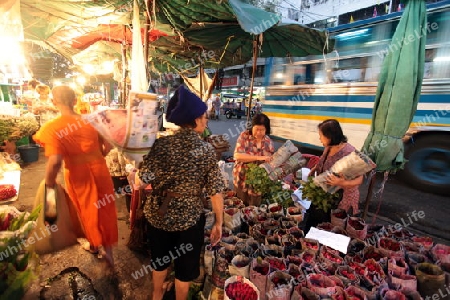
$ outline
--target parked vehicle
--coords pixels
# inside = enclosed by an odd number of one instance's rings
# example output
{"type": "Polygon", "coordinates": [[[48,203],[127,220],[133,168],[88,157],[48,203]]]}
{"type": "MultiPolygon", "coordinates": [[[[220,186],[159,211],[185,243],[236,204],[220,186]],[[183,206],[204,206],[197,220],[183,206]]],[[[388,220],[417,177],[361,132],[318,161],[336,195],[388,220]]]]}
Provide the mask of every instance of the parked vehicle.
{"type": "Polygon", "coordinates": [[[227,119],[230,119],[235,116],[239,119],[240,119],[244,116],[245,118],[246,114],[245,110],[243,110],[235,108],[225,108],[224,111],[224,113],[227,119]]]}
{"type": "MultiPolygon", "coordinates": [[[[351,144],[360,150],[369,132],[378,78],[384,57],[395,44],[391,44],[391,39],[401,16],[401,12],[394,13],[342,25],[329,29],[330,36],[336,40],[335,51],[330,54],[289,59],[277,58],[268,58],[266,64],[271,72],[267,72],[264,111],[270,117],[273,137],[292,140],[303,147],[321,150],[322,146],[317,136],[317,125],[323,120],[333,118],[338,119],[351,144]]],[[[399,173],[409,185],[428,192],[448,195],[450,191],[450,83],[450,40],[446,30],[450,24],[450,9],[449,0],[427,5],[429,27],[426,36],[425,71],[421,94],[416,112],[408,132],[403,138],[405,145],[405,157],[409,160],[404,170],[399,173]]],[[[421,38],[423,34],[418,32],[413,38],[421,38]]]]}

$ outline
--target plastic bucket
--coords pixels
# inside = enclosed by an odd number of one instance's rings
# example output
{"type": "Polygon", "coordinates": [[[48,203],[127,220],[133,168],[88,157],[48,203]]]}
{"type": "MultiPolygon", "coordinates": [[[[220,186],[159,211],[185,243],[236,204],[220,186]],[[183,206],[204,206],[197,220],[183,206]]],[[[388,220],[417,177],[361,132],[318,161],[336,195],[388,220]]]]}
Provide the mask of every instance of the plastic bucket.
{"type": "Polygon", "coordinates": [[[24,145],[17,147],[17,148],[20,154],[21,158],[25,163],[29,163],[38,161],[39,156],[39,152],[40,148],[38,145],[24,145]]]}

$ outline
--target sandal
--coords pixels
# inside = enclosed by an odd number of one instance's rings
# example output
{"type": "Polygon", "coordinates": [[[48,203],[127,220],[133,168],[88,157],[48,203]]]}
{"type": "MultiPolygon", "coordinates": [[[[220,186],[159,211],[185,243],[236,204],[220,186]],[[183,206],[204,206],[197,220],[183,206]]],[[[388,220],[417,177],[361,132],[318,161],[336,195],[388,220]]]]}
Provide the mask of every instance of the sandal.
{"type": "Polygon", "coordinates": [[[95,247],[91,246],[89,242],[86,242],[86,243],[82,245],[82,248],[87,251],[91,253],[92,254],[96,255],[99,254],[99,251],[97,247],[95,247]]]}

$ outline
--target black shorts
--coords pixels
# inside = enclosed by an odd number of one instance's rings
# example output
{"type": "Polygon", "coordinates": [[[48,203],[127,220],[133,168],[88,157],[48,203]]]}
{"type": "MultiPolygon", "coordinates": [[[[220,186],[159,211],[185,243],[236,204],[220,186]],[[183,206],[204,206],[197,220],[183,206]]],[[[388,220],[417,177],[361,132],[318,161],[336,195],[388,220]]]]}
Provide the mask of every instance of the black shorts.
{"type": "Polygon", "coordinates": [[[111,176],[114,186],[115,193],[120,194],[130,193],[130,191],[126,191],[130,188],[127,188],[129,184],[126,176],[111,176]]]}
{"type": "Polygon", "coordinates": [[[178,231],[172,232],[161,230],[150,225],[148,233],[151,256],[150,266],[157,271],[162,271],[166,269],[170,266],[172,259],[174,262],[175,278],[184,282],[188,282],[197,278],[200,274],[200,255],[204,240],[205,215],[202,214],[198,222],[193,226],[183,231],[178,231]]]}

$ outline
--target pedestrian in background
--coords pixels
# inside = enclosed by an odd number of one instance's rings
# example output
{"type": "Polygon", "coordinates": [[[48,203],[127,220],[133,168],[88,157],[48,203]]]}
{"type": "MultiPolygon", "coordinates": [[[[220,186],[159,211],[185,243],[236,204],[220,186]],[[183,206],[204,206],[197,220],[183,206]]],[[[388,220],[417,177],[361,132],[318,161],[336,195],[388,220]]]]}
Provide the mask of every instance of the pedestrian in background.
{"type": "Polygon", "coordinates": [[[47,191],[54,189],[57,175],[64,161],[64,181],[67,192],[73,202],[81,221],[88,243],[82,247],[93,253],[98,253],[105,258],[109,266],[113,269],[114,263],[112,248],[118,241],[117,214],[115,204],[114,188],[104,156],[108,153],[111,147],[94,128],[73,111],[77,100],[74,90],[67,86],[58,86],[52,89],[53,102],[60,112],[60,116],[44,124],[35,136],[35,140],[45,148],[45,154],[48,158],[45,177],[47,191]]]}
{"type": "Polygon", "coordinates": [[[220,99],[219,95],[217,95],[213,103],[213,105],[215,113],[215,119],[218,120],[219,120],[221,105],[222,107],[222,103],[220,99]]]}
{"type": "Polygon", "coordinates": [[[221,240],[223,217],[223,199],[221,193],[224,189],[224,185],[212,145],[202,140],[200,136],[205,130],[207,122],[206,114],[207,106],[200,98],[181,85],[170,100],[168,105],[166,118],[168,122],[174,123],[181,127],[174,135],[162,137],[156,140],[150,151],[144,158],[143,166],[139,169],[139,176],[142,181],[152,185],[153,191],[146,201],[144,212],[149,224],[149,240],[152,262],[161,262],[153,264],[152,278],[154,286],[153,291],[153,300],[159,300],[163,298],[163,284],[167,274],[167,270],[172,262],[164,260],[168,253],[177,253],[174,262],[176,300],[187,299],[190,282],[200,276],[200,255],[204,240],[204,232],[205,220],[203,196],[205,191],[211,198],[212,206],[215,217],[215,222],[211,230],[211,243],[215,245],[221,240]]]}

